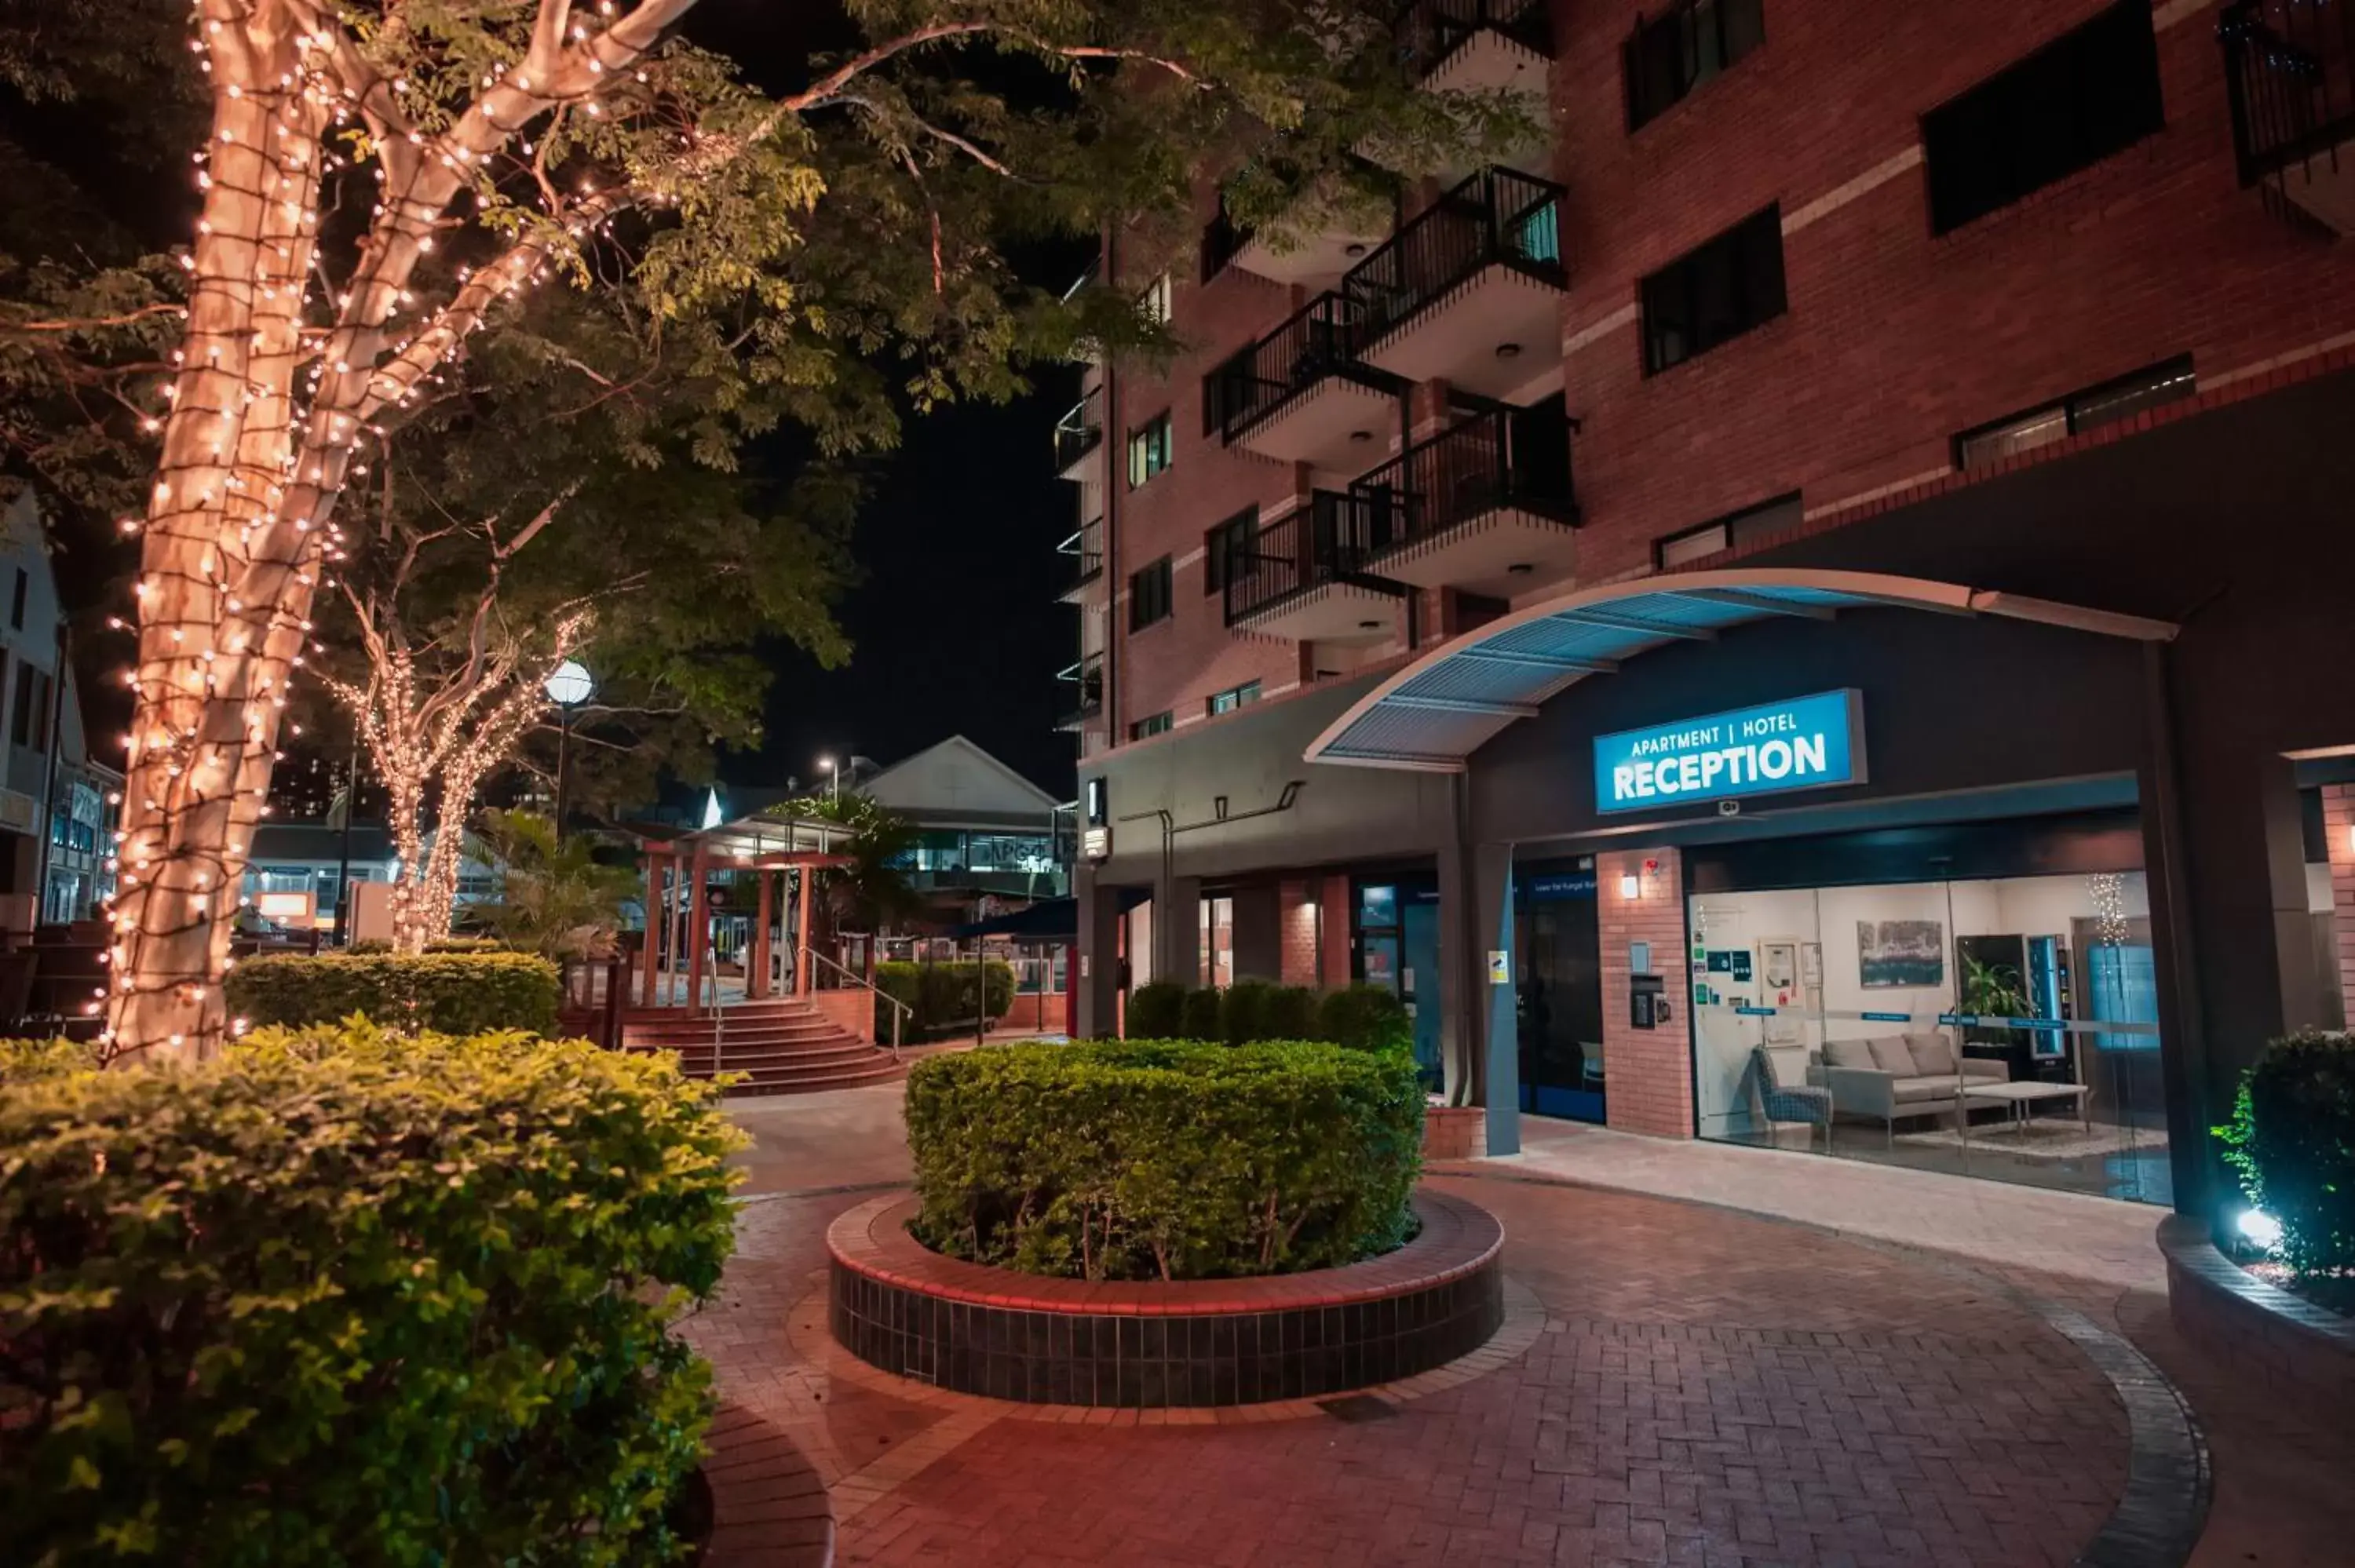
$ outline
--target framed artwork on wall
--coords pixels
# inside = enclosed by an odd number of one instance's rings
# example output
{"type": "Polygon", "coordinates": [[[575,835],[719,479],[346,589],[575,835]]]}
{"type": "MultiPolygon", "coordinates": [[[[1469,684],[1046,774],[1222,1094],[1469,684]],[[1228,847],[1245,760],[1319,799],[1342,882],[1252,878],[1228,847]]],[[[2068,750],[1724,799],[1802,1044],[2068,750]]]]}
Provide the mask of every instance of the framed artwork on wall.
{"type": "Polygon", "coordinates": [[[1935,920],[1897,919],[1878,921],[1858,920],[1859,985],[1865,989],[1929,989],[1942,986],[1945,977],[1943,923],[1935,920]]]}

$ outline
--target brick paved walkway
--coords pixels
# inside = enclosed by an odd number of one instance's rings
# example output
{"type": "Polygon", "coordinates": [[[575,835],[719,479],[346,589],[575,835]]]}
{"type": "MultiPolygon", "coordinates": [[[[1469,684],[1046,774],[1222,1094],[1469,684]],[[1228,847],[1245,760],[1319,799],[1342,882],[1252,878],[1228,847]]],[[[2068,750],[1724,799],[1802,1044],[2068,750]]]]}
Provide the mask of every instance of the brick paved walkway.
{"type": "MultiPolygon", "coordinates": [[[[1504,1219],[1511,1277],[1542,1307],[1543,1329],[1514,1361],[1446,1390],[1336,1416],[1233,1425],[1072,1425],[1014,1416],[832,1371],[808,1301],[822,1274],[824,1226],[868,1190],[905,1171],[894,1087],[758,1108],[743,1117],[762,1143],[746,1162],[768,1194],[747,1204],[721,1303],[688,1325],[745,1431],[790,1446],[827,1489],[837,1562],[876,1564],[1764,1563],[2066,1564],[2100,1530],[2126,1484],[2127,1421],[2107,1379],[2003,1284],[1978,1271],[1802,1226],[1651,1196],[1532,1181],[1526,1168],[1474,1165],[1433,1180],[1504,1219]]],[[[722,1527],[710,1568],[817,1562],[805,1498],[778,1475],[772,1448],[765,1505],[716,1478],[722,1527]]],[[[2021,1274],[2014,1284],[2054,1287],[2114,1322],[2117,1284],[2021,1274]]]]}

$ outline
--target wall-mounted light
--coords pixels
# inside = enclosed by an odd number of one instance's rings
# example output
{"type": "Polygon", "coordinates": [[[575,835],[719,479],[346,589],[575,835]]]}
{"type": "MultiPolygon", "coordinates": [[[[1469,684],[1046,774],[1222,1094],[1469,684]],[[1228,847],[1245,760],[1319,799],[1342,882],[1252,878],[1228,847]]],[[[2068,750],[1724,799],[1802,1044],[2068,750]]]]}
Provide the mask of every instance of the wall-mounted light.
{"type": "Polygon", "coordinates": [[[1627,900],[1635,900],[1640,897],[1641,890],[1641,884],[1639,876],[1631,873],[1621,875],[1619,879],[1619,891],[1622,898],[1627,900]]]}

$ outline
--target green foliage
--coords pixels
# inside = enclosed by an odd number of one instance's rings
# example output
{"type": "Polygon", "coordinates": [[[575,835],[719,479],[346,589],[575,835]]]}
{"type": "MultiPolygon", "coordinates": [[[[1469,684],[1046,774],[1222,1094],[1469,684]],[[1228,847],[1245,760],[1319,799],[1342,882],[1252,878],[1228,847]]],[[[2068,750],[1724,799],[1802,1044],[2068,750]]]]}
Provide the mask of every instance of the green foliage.
{"type": "Polygon", "coordinates": [[[1098,1279],[1220,1277],[1331,1267],[1399,1245],[1412,1225],[1408,1200],[1419,1169],[1423,1096],[1406,1055],[1344,1051],[1320,1043],[1273,1042],[1244,1045],[1133,1040],[991,1047],[920,1061],[910,1073],[905,1111],[922,1210],[911,1229],[936,1251],[1027,1272],[1098,1279]]]}
{"type": "Polygon", "coordinates": [[[1216,988],[1204,987],[1188,991],[1183,1000],[1180,1012],[1181,1037],[1197,1040],[1218,1040],[1225,1038],[1222,996],[1216,988]]]}
{"type": "Polygon", "coordinates": [[[462,1039],[355,1027],[256,1035],[200,1065],[13,1075],[0,1099],[0,1561],[61,1567],[129,1561],[261,1568],[341,1563],[630,1565],[679,1559],[664,1511],[698,1457],[711,1404],[708,1370],[668,1330],[681,1306],[711,1295],[732,1244],[728,1155],[741,1138],[670,1060],[509,1033],[462,1039]]]}
{"type": "Polygon", "coordinates": [[[336,954],[261,956],[237,964],[227,979],[229,1012],[258,1026],[321,1024],[361,1015],[385,1027],[463,1034],[510,1029],[546,1035],[555,1031],[560,983],[555,964],[534,955],[495,951],[435,953],[416,957],[336,954]]]}
{"type": "MultiPolygon", "coordinates": [[[[913,1010],[902,1026],[906,1037],[921,1039],[934,1034],[973,1031],[978,1005],[986,1005],[986,1016],[993,1023],[1012,1009],[1016,976],[1009,963],[991,959],[979,967],[971,962],[925,963],[894,960],[877,964],[874,979],[879,990],[913,1010]]],[[[879,1001],[877,1011],[878,1039],[890,1040],[890,1010],[879,1001]]]]}
{"type": "Polygon", "coordinates": [[[1320,1008],[1320,1037],[1354,1050],[1410,1053],[1412,1045],[1412,1022],[1397,995],[1386,987],[1361,982],[1325,994],[1320,1008]]]}
{"type": "Polygon", "coordinates": [[[576,834],[559,842],[554,822],[545,816],[517,810],[485,811],[479,820],[476,840],[469,846],[470,858],[498,872],[502,882],[500,900],[468,911],[496,935],[491,945],[553,959],[578,956],[610,942],[620,919],[623,902],[640,891],[640,879],[629,868],[599,863],[591,836],[576,834]]]}
{"type": "Polygon", "coordinates": [[[1127,1035],[1142,1039],[1184,1037],[1184,1010],[1188,989],[1171,981],[1153,981],[1136,989],[1128,999],[1124,1021],[1127,1035]]]}
{"type": "Polygon", "coordinates": [[[1285,986],[1274,988],[1265,1003],[1262,1027],[1263,1038],[1301,1040],[1319,1038],[1320,993],[1312,987],[1285,986]]]}
{"type": "Polygon", "coordinates": [[[908,818],[854,790],[795,798],[770,807],[764,814],[783,821],[814,821],[838,824],[849,830],[850,838],[843,849],[853,860],[848,867],[826,868],[817,873],[821,906],[834,928],[882,932],[922,907],[906,872],[918,839],[918,829],[908,818]]]}
{"type": "Polygon", "coordinates": [[[1220,1025],[1216,1036],[1234,1044],[1278,1037],[1269,1026],[1269,1014],[1273,998],[1283,988],[1263,980],[1245,979],[1233,981],[1220,1000],[1220,1025]]]}
{"type": "Polygon", "coordinates": [[[2303,1275],[2355,1269],[2355,1035],[2308,1032],[2275,1041],[2241,1079],[2232,1122],[2211,1129],[2224,1146],[2223,1160],[2237,1174],[2249,1202],[2281,1223],[2283,1259],[2303,1275]]]}

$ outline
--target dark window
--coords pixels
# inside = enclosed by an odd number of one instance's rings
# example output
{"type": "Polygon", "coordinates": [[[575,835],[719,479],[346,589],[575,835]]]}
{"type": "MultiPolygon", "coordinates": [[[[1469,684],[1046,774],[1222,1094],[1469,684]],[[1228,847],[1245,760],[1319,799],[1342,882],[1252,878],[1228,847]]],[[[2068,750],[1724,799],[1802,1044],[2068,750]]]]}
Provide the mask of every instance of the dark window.
{"type": "Polygon", "coordinates": [[[1218,715],[1257,702],[1261,694],[1261,683],[1257,679],[1215,694],[1207,700],[1207,711],[1211,715],[1218,715]]]}
{"type": "Polygon", "coordinates": [[[1257,508],[1247,508],[1209,531],[1205,535],[1204,584],[1206,597],[1221,592],[1236,563],[1245,560],[1251,553],[1257,528],[1257,508]]]}
{"type": "Polygon", "coordinates": [[[1656,567],[1663,570],[1714,556],[1796,525],[1803,517],[1801,493],[1795,492],[1656,540],[1654,548],[1656,567]]]}
{"type": "Polygon", "coordinates": [[[2132,418],[2142,410],[2196,395],[2197,386],[2190,356],[2182,355],[1955,436],[1953,459],[1957,469],[1979,468],[2099,427],[2132,418]]]}
{"type": "Polygon", "coordinates": [[[1168,731],[1173,726],[1173,713],[1165,711],[1131,723],[1128,732],[1130,740],[1139,740],[1168,731]]]}
{"type": "Polygon", "coordinates": [[[1685,0],[1656,17],[1639,21],[1622,50],[1628,129],[1635,132],[1704,82],[1734,64],[1763,42],[1763,0],[1685,0]]]}
{"type": "Polygon", "coordinates": [[[1165,411],[1130,432],[1128,440],[1128,479],[1131,488],[1141,486],[1170,466],[1173,451],[1173,435],[1169,414],[1165,411]]]}
{"type": "Polygon", "coordinates": [[[1256,344],[1248,344],[1204,376],[1202,385],[1202,433],[1207,437],[1222,435],[1229,416],[1249,407],[1249,384],[1256,344]]]}
{"type": "Polygon", "coordinates": [[[1784,313],[1786,303],[1778,207],[1770,207],[1643,280],[1641,286],[1646,372],[1654,375],[1744,333],[1784,313]]]}
{"type": "Polygon", "coordinates": [[[22,630],[25,624],[28,587],[28,573],[19,567],[15,573],[11,613],[11,624],[14,629],[22,630]]]}
{"type": "Polygon", "coordinates": [[[1933,233],[1946,233],[2115,154],[2164,126],[2164,111],[2148,0],[2122,1],[1922,118],[1933,233]]]}
{"type": "Polygon", "coordinates": [[[1172,612],[1172,565],[1170,556],[1165,556],[1131,575],[1129,581],[1130,608],[1129,627],[1133,632],[1167,618],[1172,612]]]}
{"type": "Polygon", "coordinates": [[[17,669],[15,695],[15,708],[11,727],[12,743],[21,745],[31,745],[33,714],[35,705],[35,682],[37,672],[32,665],[19,662],[17,669]]]}
{"type": "Polygon", "coordinates": [[[33,732],[32,747],[37,751],[47,751],[50,714],[53,704],[54,681],[50,674],[45,672],[40,673],[37,682],[32,727],[33,732]]]}

